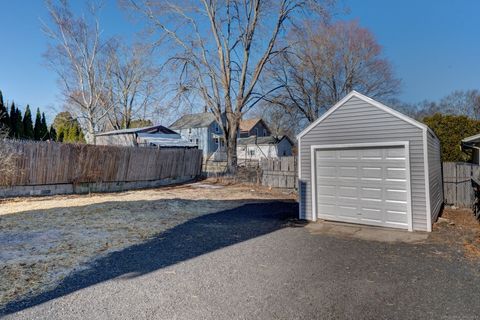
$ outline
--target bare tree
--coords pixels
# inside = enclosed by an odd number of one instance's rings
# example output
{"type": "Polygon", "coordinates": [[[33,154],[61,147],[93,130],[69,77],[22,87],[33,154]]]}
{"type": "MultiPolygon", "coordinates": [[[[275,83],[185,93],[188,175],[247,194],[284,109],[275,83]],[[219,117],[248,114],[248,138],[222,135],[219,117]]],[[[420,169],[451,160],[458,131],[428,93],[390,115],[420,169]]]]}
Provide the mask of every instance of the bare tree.
{"type": "Polygon", "coordinates": [[[46,0],[46,6],[50,16],[50,24],[43,23],[43,31],[53,41],[45,55],[50,67],[58,74],[67,106],[71,106],[70,112],[78,117],[85,127],[95,145],[95,133],[99,124],[107,115],[109,108],[105,90],[107,80],[105,71],[108,67],[105,57],[107,42],[102,41],[99,23],[97,16],[98,7],[90,3],[88,14],[76,17],[71,10],[67,0],[46,0]]]}
{"type": "Polygon", "coordinates": [[[383,58],[381,48],[370,31],[359,26],[357,22],[337,22],[333,24],[320,23],[306,24],[304,28],[297,28],[287,38],[289,50],[278,56],[269,71],[277,85],[282,88],[268,101],[288,109],[295,108],[299,110],[309,122],[313,122],[319,115],[352,90],[357,90],[375,98],[385,99],[391,97],[397,93],[401,82],[394,77],[391,66],[387,60],[383,58]]]}
{"type": "MultiPolygon", "coordinates": [[[[0,181],[0,185],[5,185],[9,183],[11,177],[17,173],[16,161],[18,157],[18,154],[14,148],[12,144],[8,139],[8,129],[0,122],[0,181]]],[[[1,110],[0,112],[0,120],[6,116],[1,110]]]]}
{"type": "Polygon", "coordinates": [[[440,100],[437,107],[439,109],[436,111],[448,114],[463,115],[479,120],[480,118],[480,90],[465,90],[467,91],[456,90],[451,93],[440,100]]]}
{"type": "Polygon", "coordinates": [[[169,60],[175,63],[179,68],[182,85],[185,91],[196,91],[221,126],[225,137],[228,171],[234,173],[237,163],[236,147],[239,122],[243,114],[276,88],[272,87],[263,92],[258,91],[257,85],[266,65],[287,48],[277,46],[278,41],[289,24],[294,18],[296,13],[305,12],[327,13],[329,6],[324,4],[328,1],[298,0],[280,0],[276,1],[260,0],[232,0],[226,1],[204,0],[188,0],[174,1],[162,0],[154,1],[128,0],[129,4],[148,18],[152,27],[161,32],[163,39],[169,39],[173,46],[169,49],[173,57],[169,60]]]}
{"type": "Polygon", "coordinates": [[[109,69],[107,71],[108,83],[107,95],[110,102],[107,106],[112,108],[107,113],[110,126],[115,129],[129,128],[133,119],[146,119],[152,111],[161,112],[160,104],[164,95],[160,78],[160,69],[155,64],[152,58],[152,47],[139,44],[132,46],[125,46],[119,41],[109,47],[108,62],[109,69]]]}

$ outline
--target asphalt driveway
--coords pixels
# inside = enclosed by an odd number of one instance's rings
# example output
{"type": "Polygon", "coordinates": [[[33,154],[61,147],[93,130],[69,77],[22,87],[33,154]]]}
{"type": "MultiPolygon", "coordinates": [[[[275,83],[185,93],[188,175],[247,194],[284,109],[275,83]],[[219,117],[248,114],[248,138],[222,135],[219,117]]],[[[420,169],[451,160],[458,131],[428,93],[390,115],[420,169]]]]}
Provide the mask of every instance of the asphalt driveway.
{"type": "Polygon", "coordinates": [[[289,201],[266,201],[251,203],[239,202],[237,207],[197,217],[168,230],[149,240],[109,254],[93,263],[89,268],[73,272],[54,289],[23,300],[10,303],[1,311],[7,319],[438,319],[476,319],[480,317],[478,264],[467,260],[455,249],[428,242],[412,243],[370,241],[312,231],[301,223],[291,222],[297,212],[297,205],[289,201]]]}

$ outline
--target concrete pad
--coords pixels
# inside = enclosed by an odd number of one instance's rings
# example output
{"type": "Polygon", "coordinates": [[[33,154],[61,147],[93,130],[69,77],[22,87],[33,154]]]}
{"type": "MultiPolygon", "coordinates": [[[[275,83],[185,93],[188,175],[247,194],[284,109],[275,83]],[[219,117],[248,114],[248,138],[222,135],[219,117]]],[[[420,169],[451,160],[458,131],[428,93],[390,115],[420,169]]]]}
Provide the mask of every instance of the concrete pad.
{"type": "Polygon", "coordinates": [[[404,230],[395,229],[354,224],[342,223],[325,221],[320,221],[309,223],[305,228],[312,234],[322,234],[371,241],[387,242],[392,243],[398,242],[411,243],[417,243],[425,241],[429,235],[427,232],[411,232],[404,230]]]}

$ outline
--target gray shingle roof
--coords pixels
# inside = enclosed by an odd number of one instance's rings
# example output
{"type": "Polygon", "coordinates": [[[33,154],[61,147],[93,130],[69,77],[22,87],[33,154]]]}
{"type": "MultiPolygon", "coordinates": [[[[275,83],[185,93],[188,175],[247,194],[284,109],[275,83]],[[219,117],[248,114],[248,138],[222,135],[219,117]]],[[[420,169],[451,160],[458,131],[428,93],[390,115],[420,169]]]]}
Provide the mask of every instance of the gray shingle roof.
{"type": "Polygon", "coordinates": [[[177,130],[192,128],[197,128],[208,127],[211,123],[215,121],[215,118],[213,114],[209,112],[205,113],[189,114],[183,116],[172,124],[170,126],[172,129],[177,130]]]}
{"type": "Polygon", "coordinates": [[[143,132],[154,133],[173,134],[177,134],[174,131],[161,125],[157,125],[157,126],[144,127],[140,128],[134,128],[117,130],[106,132],[97,133],[96,136],[116,135],[121,134],[138,133],[143,132]]]}
{"type": "Polygon", "coordinates": [[[281,141],[283,137],[277,138],[273,136],[266,136],[262,137],[250,136],[251,137],[241,138],[237,139],[237,144],[240,145],[248,145],[252,144],[263,145],[276,144],[281,141]]]}

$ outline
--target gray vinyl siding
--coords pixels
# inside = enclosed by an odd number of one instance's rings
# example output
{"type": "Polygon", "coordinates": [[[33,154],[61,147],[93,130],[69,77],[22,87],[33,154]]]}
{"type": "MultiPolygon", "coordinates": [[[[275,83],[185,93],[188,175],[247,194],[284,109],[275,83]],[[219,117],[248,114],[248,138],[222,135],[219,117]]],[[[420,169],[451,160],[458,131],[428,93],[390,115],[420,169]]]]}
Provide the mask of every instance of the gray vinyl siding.
{"type": "Polygon", "coordinates": [[[301,170],[299,179],[300,197],[300,218],[307,219],[312,219],[311,181],[311,146],[316,145],[383,142],[404,141],[409,141],[410,153],[411,197],[412,202],[413,230],[427,230],[427,215],[423,143],[423,129],[419,128],[356,97],[352,97],[320,123],[299,139],[300,146],[301,170]]]}
{"type": "Polygon", "coordinates": [[[442,183],[443,179],[442,175],[441,156],[441,146],[439,141],[431,132],[427,132],[428,159],[429,169],[430,198],[432,223],[435,222],[441,209],[443,201],[443,187],[442,183]]]}

